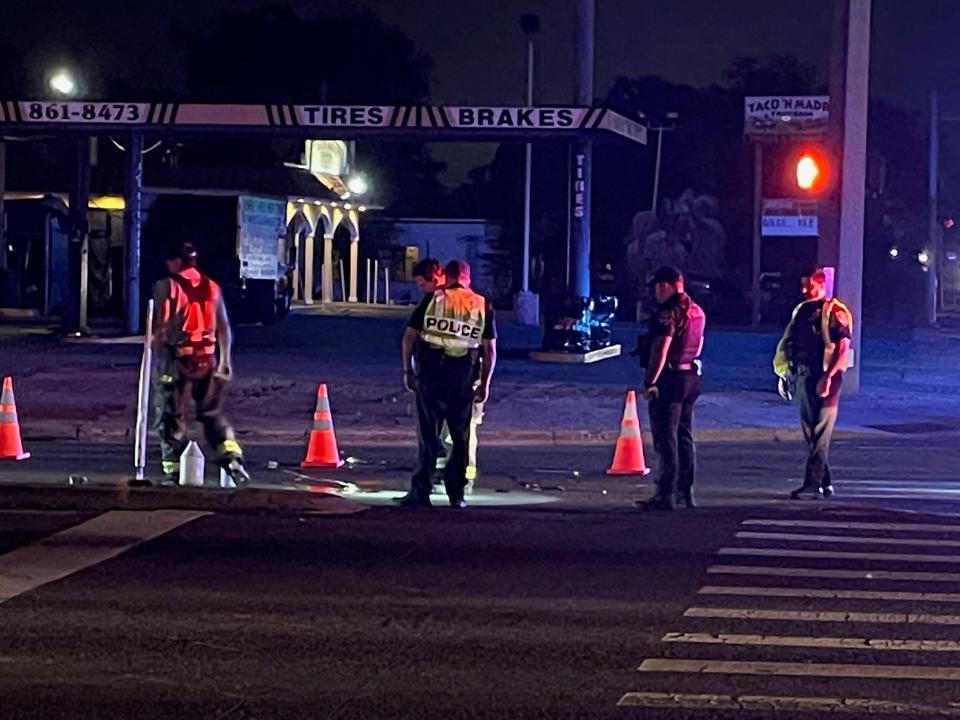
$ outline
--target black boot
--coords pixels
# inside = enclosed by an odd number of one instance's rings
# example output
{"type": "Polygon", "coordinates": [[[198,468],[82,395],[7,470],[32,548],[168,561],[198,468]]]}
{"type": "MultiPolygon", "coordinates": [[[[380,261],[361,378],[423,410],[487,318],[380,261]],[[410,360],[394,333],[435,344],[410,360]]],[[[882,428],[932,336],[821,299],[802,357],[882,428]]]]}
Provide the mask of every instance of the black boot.
{"type": "Polygon", "coordinates": [[[423,507],[428,508],[432,507],[430,499],[412,491],[399,498],[393,500],[394,504],[400,507],[409,508],[423,507]]]}
{"type": "Polygon", "coordinates": [[[673,498],[658,494],[653,497],[645,501],[637,501],[636,506],[640,509],[646,511],[673,511],[675,506],[673,498]]]}
{"type": "Polygon", "coordinates": [[[692,488],[688,488],[679,494],[679,500],[683,502],[688,509],[692,509],[697,507],[693,493],[692,488]]]}

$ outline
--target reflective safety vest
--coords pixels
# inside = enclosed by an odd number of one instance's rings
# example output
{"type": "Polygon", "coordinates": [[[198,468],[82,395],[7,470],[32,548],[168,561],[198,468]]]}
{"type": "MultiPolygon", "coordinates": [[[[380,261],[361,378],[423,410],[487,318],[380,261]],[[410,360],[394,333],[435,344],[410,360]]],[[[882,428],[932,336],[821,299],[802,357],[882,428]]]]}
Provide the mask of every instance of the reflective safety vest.
{"type": "Polygon", "coordinates": [[[427,344],[436,348],[442,348],[447,355],[458,357],[480,347],[486,320],[486,301],[484,297],[467,288],[453,287],[436,291],[425,312],[421,339],[427,344]]]}
{"type": "Polygon", "coordinates": [[[221,291],[217,284],[191,267],[179,274],[170,275],[170,296],[164,304],[163,321],[170,330],[167,339],[178,358],[193,359],[197,364],[212,361],[216,346],[216,310],[221,291]]]}
{"type": "Polygon", "coordinates": [[[667,359],[668,367],[674,368],[689,364],[699,357],[704,337],[706,319],[704,311],[688,295],[684,294],[678,299],[679,309],[687,315],[685,321],[670,346],[667,359]]]}
{"type": "MultiPolygon", "coordinates": [[[[831,318],[836,318],[839,324],[848,327],[852,336],[853,330],[853,317],[848,307],[836,298],[824,300],[824,305],[821,312],[821,331],[824,343],[823,371],[827,370],[837,348],[830,336],[830,324],[831,318]]],[[[788,375],[790,368],[790,359],[787,354],[787,346],[792,335],[794,323],[801,308],[809,301],[802,302],[794,309],[789,322],[778,344],[773,362],[774,373],[783,379],[788,375]]],[[[839,366],[839,371],[846,371],[851,365],[849,354],[846,361],[839,366]]]]}

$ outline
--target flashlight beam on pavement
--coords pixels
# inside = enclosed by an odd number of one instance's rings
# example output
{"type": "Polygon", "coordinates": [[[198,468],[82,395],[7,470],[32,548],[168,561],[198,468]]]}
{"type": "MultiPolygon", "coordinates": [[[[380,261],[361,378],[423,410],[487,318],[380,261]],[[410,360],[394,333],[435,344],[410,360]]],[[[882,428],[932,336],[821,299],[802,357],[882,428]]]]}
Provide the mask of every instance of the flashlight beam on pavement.
{"type": "Polygon", "coordinates": [[[135,464],[135,475],[137,480],[143,480],[145,475],[149,404],[150,386],[150,377],[152,366],[152,328],[154,309],[154,299],[148,301],[145,329],[144,346],[140,370],[138,393],[138,409],[136,425],[134,456],[135,464]]]}

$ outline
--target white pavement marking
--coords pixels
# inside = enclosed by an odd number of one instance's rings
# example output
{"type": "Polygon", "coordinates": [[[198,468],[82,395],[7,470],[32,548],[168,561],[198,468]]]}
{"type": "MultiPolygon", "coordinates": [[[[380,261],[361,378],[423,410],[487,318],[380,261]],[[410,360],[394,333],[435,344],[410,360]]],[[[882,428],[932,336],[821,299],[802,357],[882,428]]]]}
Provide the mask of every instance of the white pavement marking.
{"type": "Polygon", "coordinates": [[[960,533],[960,524],[953,525],[935,524],[900,523],[881,523],[859,522],[802,520],[774,519],[748,519],[740,523],[745,526],[776,526],[781,527],[835,529],[850,530],[869,530],[903,532],[927,532],[960,533]]]}
{"type": "Polygon", "coordinates": [[[841,570],[812,568],[772,567],[747,565],[739,566],[716,565],[708,568],[708,574],[754,575],[789,577],[872,580],[939,582],[954,583],[960,581],[960,573],[948,573],[866,570],[841,570]]]}
{"type": "Polygon", "coordinates": [[[210,513],[175,510],[157,510],[148,512],[126,511],[112,511],[0,556],[0,603],[117,556],[139,544],[151,540],[210,513]]]}
{"type": "Polygon", "coordinates": [[[912,501],[927,500],[956,501],[960,499],[957,495],[948,495],[945,493],[928,494],[924,495],[920,493],[909,494],[905,493],[894,494],[883,491],[868,491],[864,492],[843,493],[842,499],[872,499],[895,500],[905,500],[912,501]]]}
{"type": "Polygon", "coordinates": [[[899,715],[914,715],[926,717],[960,717],[960,706],[955,705],[939,706],[906,703],[870,698],[789,697],[784,696],[746,695],[739,696],[696,694],[674,694],[650,692],[628,692],[617,702],[620,707],[667,708],[698,710],[710,709],[752,711],[791,711],[839,714],[848,713],[899,715]]]}
{"type": "Polygon", "coordinates": [[[758,661],[690,660],[684,659],[645,659],[637,670],[641,672],[672,672],[677,673],[800,676],[804,677],[853,678],[960,681],[960,668],[952,667],[819,663],[801,663],[758,661]]]}
{"type": "Polygon", "coordinates": [[[878,484],[861,484],[849,488],[849,490],[838,493],[838,497],[865,493],[896,494],[908,496],[921,494],[942,495],[950,497],[960,494],[960,489],[956,489],[929,487],[909,487],[909,488],[878,484]]]}
{"type": "Polygon", "coordinates": [[[891,601],[960,603],[960,593],[936,593],[893,591],[878,591],[810,588],[731,586],[705,586],[697,592],[703,595],[721,595],[755,597],[760,598],[767,597],[874,600],[891,601]]]}
{"type": "Polygon", "coordinates": [[[725,608],[691,607],[685,611],[684,616],[698,618],[721,618],[726,619],[828,622],[907,624],[960,625],[960,616],[954,615],[916,613],[881,613],[830,611],[805,611],[740,608],[725,608]]]}
{"type": "Polygon", "coordinates": [[[698,633],[675,632],[664,635],[661,642],[723,645],[847,649],[888,651],[939,652],[960,652],[960,642],[947,640],[885,639],[854,638],[850,637],[825,637],[698,633]]]}
{"type": "Polygon", "coordinates": [[[821,535],[801,533],[757,532],[750,531],[736,532],[735,538],[742,539],[780,541],[792,541],[827,543],[891,545],[929,547],[943,547],[960,548],[960,540],[947,540],[932,538],[873,537],[861,536],[821,535]]]}
{"type": "Polygon", "coordinates": [[[853,552],[843,551],[800,550],[775,548],[722,548],[718,551],[718,555],[802,558],[848,560],[871,560],[893,562],[910,562],[934,564],[941,563],[960,564],[960,555],[935,555],[892,553],[853,552]]]}

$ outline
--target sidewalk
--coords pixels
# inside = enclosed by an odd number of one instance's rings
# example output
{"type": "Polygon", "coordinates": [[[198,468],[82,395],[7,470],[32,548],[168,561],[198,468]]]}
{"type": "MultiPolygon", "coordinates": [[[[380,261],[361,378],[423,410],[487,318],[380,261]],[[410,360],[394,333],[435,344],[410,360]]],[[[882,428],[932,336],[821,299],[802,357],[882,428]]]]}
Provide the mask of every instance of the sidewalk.
{"type": "MultiPolygon", "coordinates": [[[[236,375],[227,408],[242,440],[300,444],[309,425],[318,382],[327,382],[340,444],[407,443],[414,441],[414,397],[402,391],[399,352],[404,319],[330,317],[298,314],[271,328],[243,327],[237,330],[235,357],[236,375]]],[[[30,330],[15,332],[0,333],[0,374],[14,375],[20,422],[25,438],[79,438],[87,441],[133,439],[140,346],[132,342],[72,343],[30,330]]],[[[617,437],[625,390],[641,386],[642,373],[629,355],[588,366],[538,364],[527,360],[526,351],[539,345],[538,329],[501,324],[501,357],[482,433],[484,444],[610,443],[617,437]]],[[[931,332],[911,337],[869,339],[864,343],[862,394],[846,399],[840,411],[840,433],[892,433],[904,435],[950,432],[960,428],[960,338],[931,332]]],[[[703,441],[759,441],[800,437],[795,409],[777,397],[770,361],[778,337],[769,333],[715,330],[708,335],[705,353],[704,393],[697,410],[697,436],[703,441]]],[[[628,353],[635,343],[638,326],[618,325],[614,335],[628,353]]]]}

